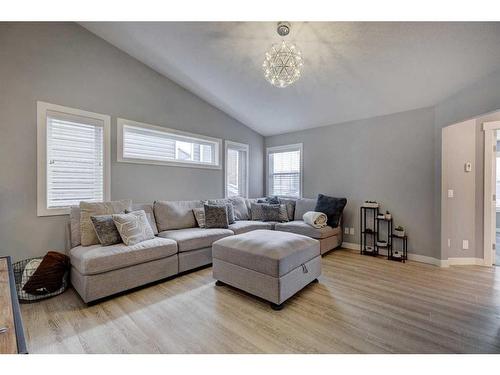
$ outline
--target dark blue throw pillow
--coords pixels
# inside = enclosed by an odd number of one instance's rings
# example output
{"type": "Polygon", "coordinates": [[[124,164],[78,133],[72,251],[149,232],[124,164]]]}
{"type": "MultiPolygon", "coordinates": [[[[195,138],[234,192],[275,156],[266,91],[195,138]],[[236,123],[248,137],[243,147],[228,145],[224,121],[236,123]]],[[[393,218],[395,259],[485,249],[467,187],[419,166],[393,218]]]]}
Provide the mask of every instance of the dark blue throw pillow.
{"type": "Polygon", "coordinates": [[[256,202],[259,203],[278,204],[279,204],[282,202],[278,196],[273,196],[271,197],[267,197],[263,199],[260,199],[256,202]]]}
{"type": "Polygon", "coordinates": [[[319,193],[317,200],[315,211],[323,213],[327,215],[327,224],[333,228],[336,228],[339,224],[340,218],[342,215],[344,207],[346,206],[347,200],[346,198],[336,198],[320,194],[319,193]]]}

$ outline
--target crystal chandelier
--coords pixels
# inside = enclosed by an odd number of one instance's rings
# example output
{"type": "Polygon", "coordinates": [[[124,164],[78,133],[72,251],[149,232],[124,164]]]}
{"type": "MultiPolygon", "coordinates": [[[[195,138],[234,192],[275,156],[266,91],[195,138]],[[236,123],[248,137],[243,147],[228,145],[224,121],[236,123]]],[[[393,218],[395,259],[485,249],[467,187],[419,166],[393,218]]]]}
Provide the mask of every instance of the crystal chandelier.
{"type": "MultiPolygon", "coordinates": [[[[301,69],[303,65],[301,53],[296,46],[283,40],[282,42],[277,44],[273,44],[268,52],[266,52],[265,59],[262,65],[265,77],[272,85],[282,88],[291,85],[301,77],[301,69]]],[[[281,22],[278,25],[277,31],[280,36],[284,36],[288,35],[290,28],[289,23],[281,22]]]]}

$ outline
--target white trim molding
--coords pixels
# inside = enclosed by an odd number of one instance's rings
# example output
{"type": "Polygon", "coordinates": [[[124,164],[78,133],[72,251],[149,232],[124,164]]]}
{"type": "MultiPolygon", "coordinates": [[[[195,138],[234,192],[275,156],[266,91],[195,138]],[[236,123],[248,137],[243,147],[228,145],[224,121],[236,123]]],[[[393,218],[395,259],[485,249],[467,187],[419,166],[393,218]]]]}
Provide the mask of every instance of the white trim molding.
{"type": "Polygon", "coordinates": [[[228,197],[227,192],[227,154],[230,147],[237,150],[246,152],[246,157],[245,174],[246,172],[245,181],[245,191],[244,198],[248,198],[249,194],[249,178],[250,174],[249,167],[250,153],[250,149],[249,144],[240,143],[228,140],[224,140],[224,197],[226,198],[228,197]]]}
{"type": "Polygon", "coordinates": [[[304,165],[303,161],[304,157],[303,152],[303,143],[298,143],[296,144],[291,144],[276,146],[267,147],[266,149],[265,172],[266,176],[265,187],[266,195],[270,195],[269,192],[269,183],[270,179],[269,168],[269,157],[270,153],[273,153],[282,151],[286,151],[299,150],[300,152],[300,168],[299,191],[299,197],[287,197],[283,196],[283,198],[299,198],[299,199],[303,197],[303,186],[304,176],[303,165],[304,165]]]}
{"type": "Polygon", "coordinates": [[[67,115],[83,117],[87,118],[91,122],[98,122],[102,124],[103,128],[103,190],[104,200],[111,200],[111,171],[110,130],[111,116],[82,110],[63,106],[40,101],[37,101],[37,216],[43,216],[64,215],[69,214],[70,207],[50,208],[47,207],[47,112],[59,112],[62,116],[67,115]]]}
{"type": "Polygon", "coordinates": [[[484,256],[483,265],[492,267],[494,258],[493,244],[497,241],[495,240],[496,232],[496,204],[493,203],[492,198],[496,191],[496,138],[495,133],[500,127],[500,121],[492,121],[490,122],[483,122],[482,127],[485,135],[484,138],[484,197],[483,201],[484,207],[484,216],[483,221],[484,225],[483,232],[483,252],[484,256]]]}
{"type": "Polygon", "coordinates": [[[222,139],[187,132],[161,126],[144,123],[122,118],[117,118],[117,162],[123,162],[141,164],[157,165],[194,168],[211,169],[222,169],[221,161],[222,145],[222,139]],[[205,141],[214,144],[215,148],[214,156],[215,160],[212,164],[198,162],[190,160],[188,161],[176,160],[168,161],[149,159],[144,159],[125,157],[123,155],[123,128],[127,125],[133,127],[145,129],[160,133],[167,133],[186,138],[186,141],[192,140],[205,141]]]}

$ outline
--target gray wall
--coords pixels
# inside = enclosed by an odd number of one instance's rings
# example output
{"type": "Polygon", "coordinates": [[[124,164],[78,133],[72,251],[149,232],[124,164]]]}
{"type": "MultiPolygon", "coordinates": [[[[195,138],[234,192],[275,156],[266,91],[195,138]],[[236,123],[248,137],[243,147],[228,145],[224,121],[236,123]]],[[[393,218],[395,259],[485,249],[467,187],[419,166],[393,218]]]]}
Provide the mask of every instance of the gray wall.
{"type": "Polygon", "coordinates": [[[359,208],[362,202],[367,199],[380,201],[384,210],[389,210],[393,215],[396,223],[406,227],[409,235],[409,251],[416,254],[437,257],[435,239],[437,235],[434,217],[434,115],[432,108],[425,108],[396,114],[324,127],[281,135],[266,137],[266,147],[302,142],[304,149],[304,197],[314,197],[319,193],[348,198],[348,204],[345,211],[345,225],[355,228],[355,235],[345,235],[345,241],[359,243],[359,208]]]}
{"type": "Polygon", "coordinates": [[[442,224],[441,247],[444,259],[458,257],[475,257],[476,251],[475,243],[477,239],[475,227],[476,186],[476,121],[470,120],[442,128],[442,182],[443,188],[441,196],[442,202],[441,209],[442,224]],[[472,162],[472,172],[465,172],[465,162],[472,162]],[[463,240],[469,240],[469,249],[463,249],[463,240]],[[454,191],[453,197],[448,197],[448,188],[454,191]],[[448,238],[450,242],[448,247],[448,238]]]}
{"type": "Polygon", "coordinates": [[[130,198],[136,201],[150,202],[156,199],[190,199],[223,196],[223,171],[120,163],[116,163],[116,116],[250,144],[250,196],[263,196],[263,137],[227,115],[76,24],[68,23],[0,23],[0,254],[8,254],[17,259],[43,254],[50,249],[64,249],[65,244],[67,216],[36,217],[36,100],[112,115],[112,169],[111,173],[112,199],[130,198]]]}
{"type": "MultiPolygon", "coordinates": [[[[483,239],[484,193],[483,189],[484,181],[484,135],[481,128],[482,122],[500,119],[499,113],[495,113],[500,107],[500,69],[485,77],[472,85],[465,88],[435,106],[435,177],[435,195],[436,199],[435,214],[440,225],[441,209],[441,148],[442,144],[441,135],[442,128],[468,119],[476,118],[476,155],[475,166],[476,186],[475,199],[476,203],[474,212],[460,212],[455,216],[456,220],[467,220],[475,229],[475,250],[474,255],[454,255],[458,256],[474,256],[478,258],[483,258],[483,239]]],[[[446,259],[446,250],[440,254],[442,259],[446,259]]]]}

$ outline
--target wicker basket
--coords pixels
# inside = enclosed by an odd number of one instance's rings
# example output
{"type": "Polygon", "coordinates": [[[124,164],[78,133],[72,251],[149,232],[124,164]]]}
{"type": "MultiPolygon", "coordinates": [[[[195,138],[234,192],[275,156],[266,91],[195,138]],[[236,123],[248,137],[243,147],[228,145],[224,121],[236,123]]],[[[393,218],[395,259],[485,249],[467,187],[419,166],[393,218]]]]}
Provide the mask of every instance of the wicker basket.
{"type": "Polygon", "coordinates": [[[23,283],[23,273],[24,275],[26,270],[27,274],[31,274],[35,271],[37,267],[30,266],[30,261],[40,261],[44,258],[30,258],[14,263],[13,265],[13,269],[16,287],[18,298],[21,303],[29,303],[38,301],[52,297],[58,295],[62,293],[68,288],[69,282],[69,272],[66,272],[63,277],[62,284],[61,288],[56,291],[51,293],[49,291],[45,294],[38,294],[36,295],[28,293],[22,289],[23,283]]]}

